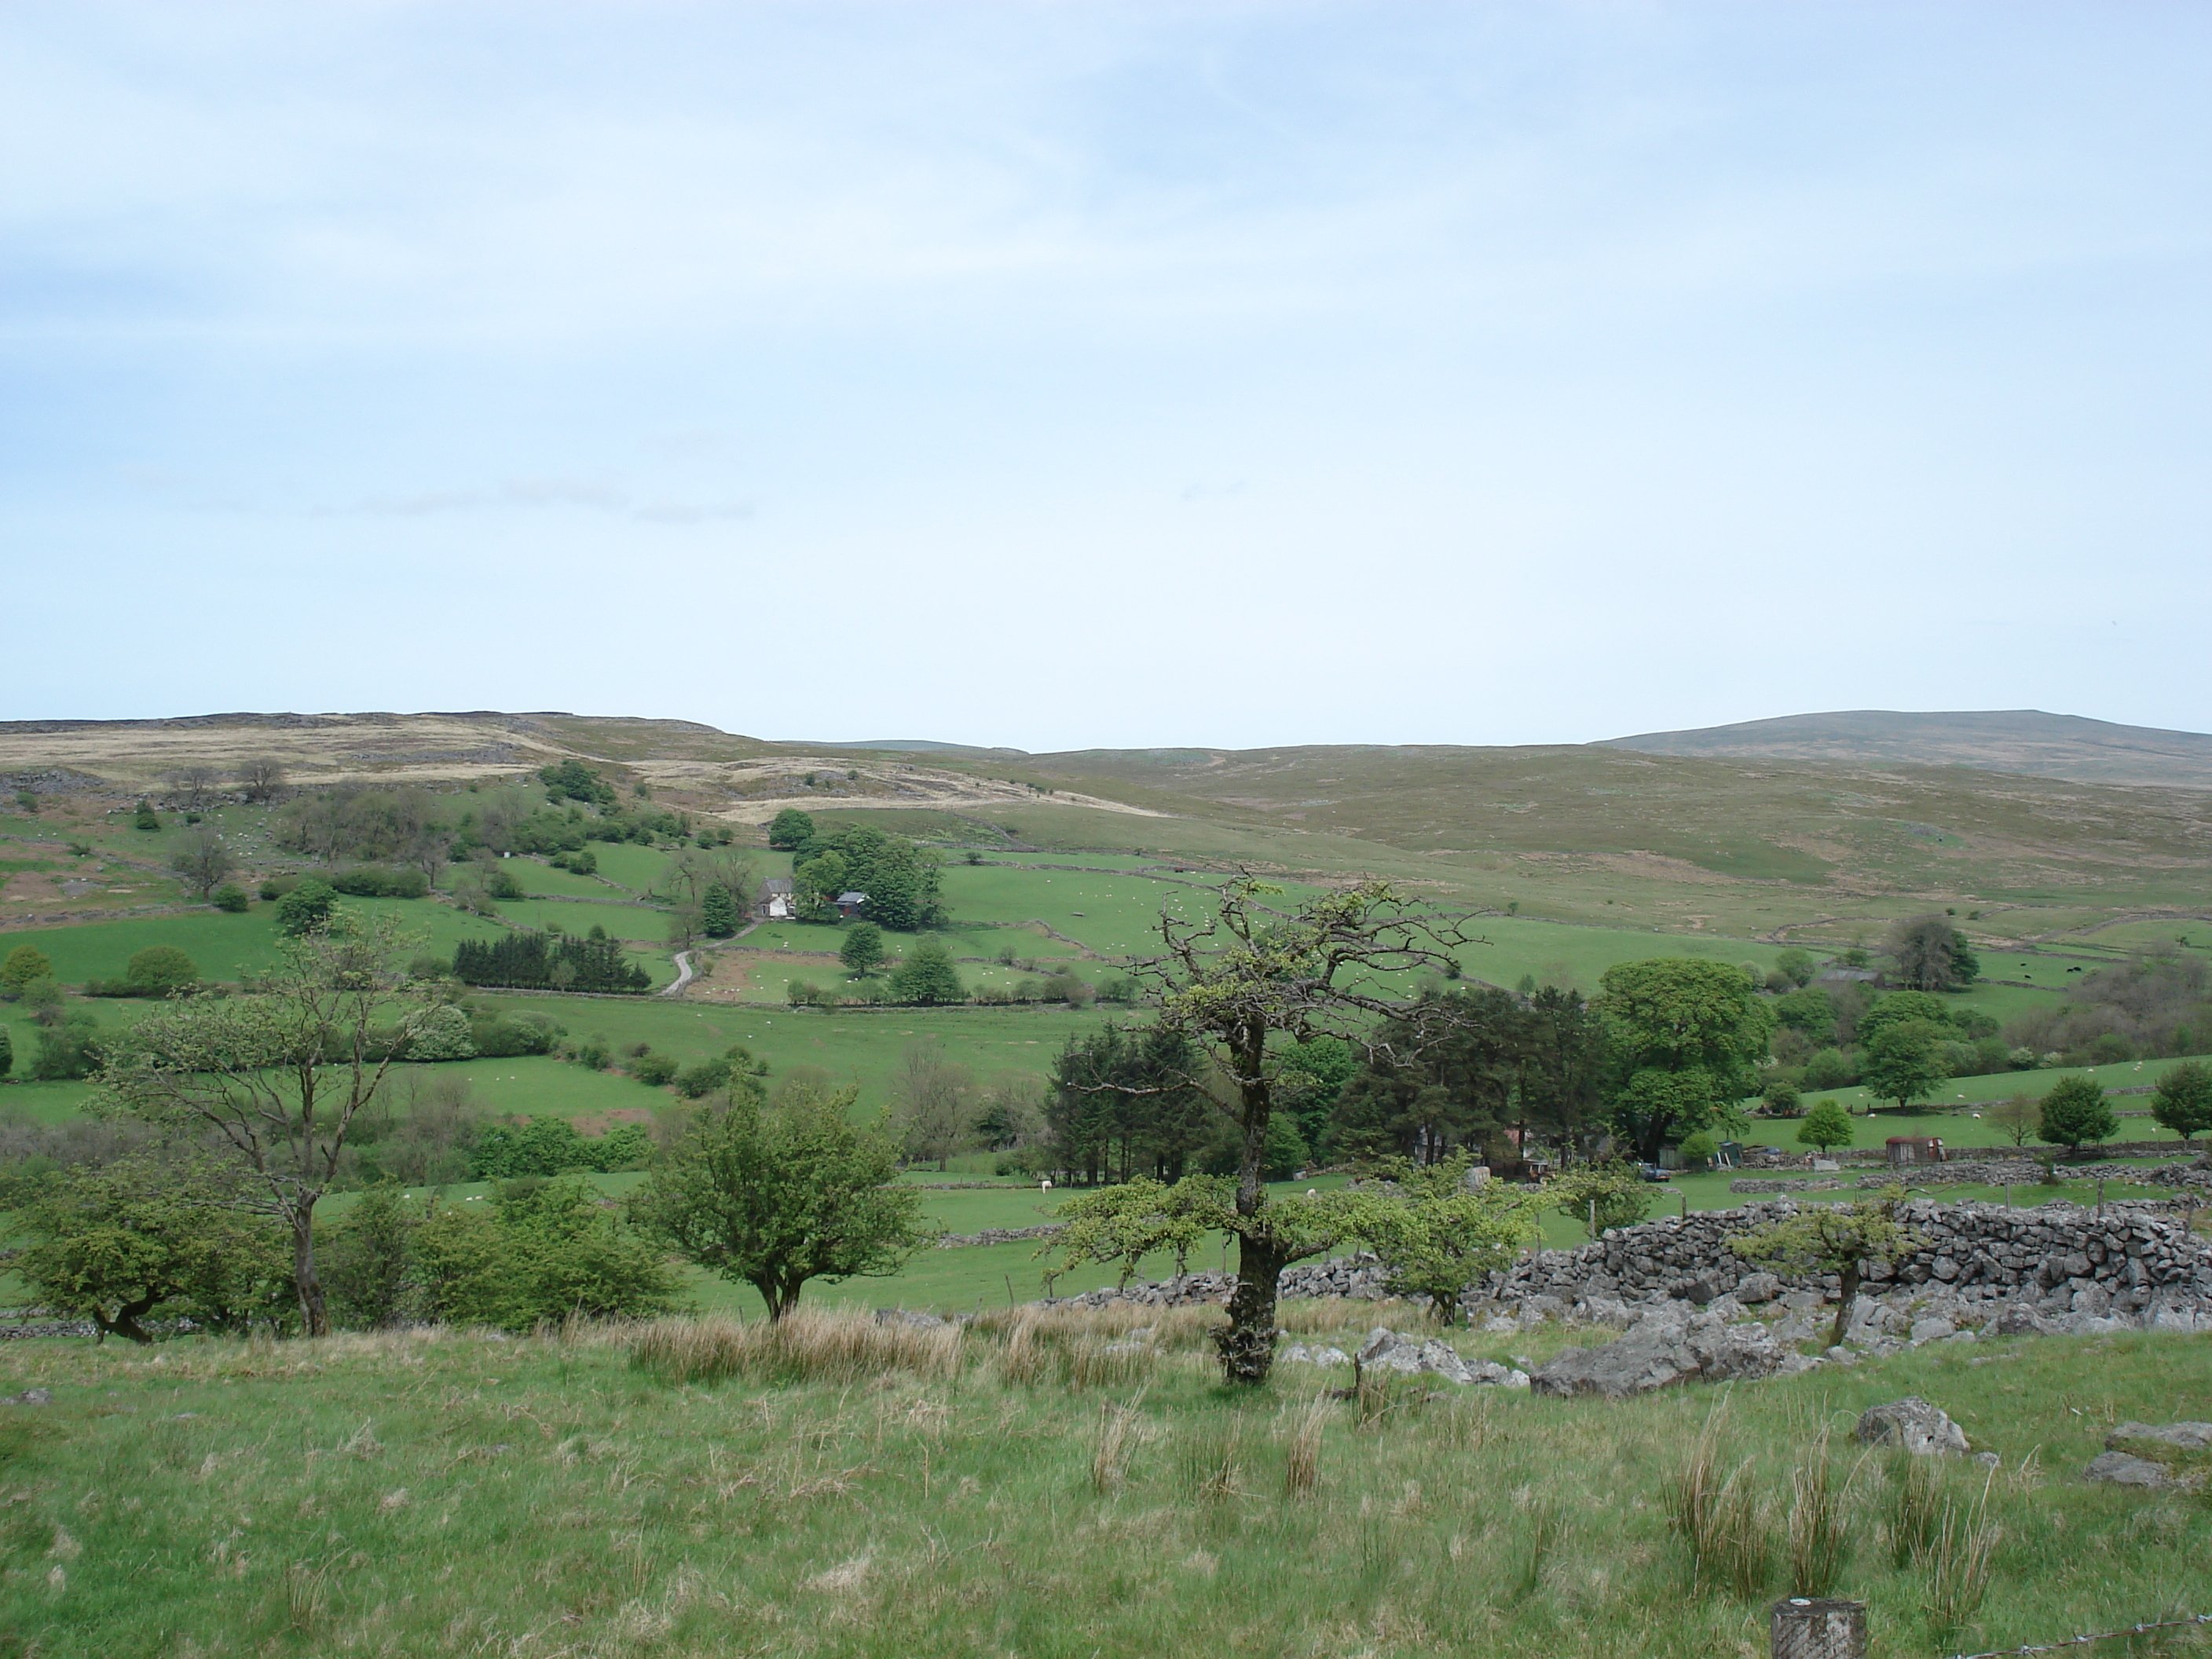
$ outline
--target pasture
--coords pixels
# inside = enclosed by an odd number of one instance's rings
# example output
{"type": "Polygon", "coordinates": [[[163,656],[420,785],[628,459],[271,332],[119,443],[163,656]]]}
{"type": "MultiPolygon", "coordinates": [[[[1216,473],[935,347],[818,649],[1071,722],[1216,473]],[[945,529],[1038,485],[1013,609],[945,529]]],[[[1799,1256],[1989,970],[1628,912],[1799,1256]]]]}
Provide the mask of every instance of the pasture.
{"type": "MultiPolygon", "coordinates": [[[[50,1389],[52,1404],[8,1419],[8,1520],[0,1533],[0,1630],[48,1659],[288,1652],[635,1656],[742,1652],[832,1659],[929,1654],[1086,1659],[1097,1653],[1430,1656],[1734,1655],[1763,1649],[1766,1602],[1795,1589],[1783,1544],[1794,1484],[1832,1491],[1837,1592],[1869,1603],[1875,1658],[2018,1646],[2197,1607],[2212,1510],[2077,1480],[2112,1422],[2212,1417],[2200,1340],[2158,1334],[1943,1346],[1734,1389],[1698,1385],[1615,1404],[1486,1389],[1382,1389],[1337,1401],[1332,1374],[1285,1365],[1268,1388],[1231,1395],[1217,1386],[1199,1311],[1012,1322],[1001,1312],[961,1333],[886,1335],[817,1320],[793,1328],[786,1357],[690,1378],[636,1363],[634,1332],[587,1328],[521,1340],[435,1330],[276,1346],[194,1339],[146,1352],[46,1340],[0,1348],[0,1388],[50,1389]],[[1994,1528],[1988,1573],[1963,1595],[1955,1559],[1887,1547],[1883,1527],[1911,1524],[1904,1471],[1849,1447],[1841,1434],[1864,1408],[1910,1393],[1938,1403],[1999,1466],[1928,1459],[1922,1503],[1994,1528]],[[1708,1425],[1720,1436],[1751,1524],[1738,1571],[1694,1572],[1667,1497],[1708,1425]],[[1100,1356],[1103,1345],[1142,1322],[1153,1335],[1136,1355],[1100,1356]]],[[[1287,1316],[1297,1335],[1350,1346],[1381,1309],[1310,1304],[1287,1316]]],[[[1455,1340],[1469,1358],[1542,1360],[1571,1337],[1553,1329],[1455,1340]]],[[[737,1352],[735,1334],[676,1325],[658,1333],[669,1354],[737,1352]]]]}

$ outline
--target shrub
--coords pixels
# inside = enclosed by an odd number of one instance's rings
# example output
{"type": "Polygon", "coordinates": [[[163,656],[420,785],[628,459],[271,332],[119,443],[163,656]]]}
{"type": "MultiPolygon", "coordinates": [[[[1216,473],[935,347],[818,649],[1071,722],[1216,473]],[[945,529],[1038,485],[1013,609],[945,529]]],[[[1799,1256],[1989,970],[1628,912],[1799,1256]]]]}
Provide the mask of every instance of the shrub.
{"type": "Polygon", "coordinates": [[[0,964],[0,994],[12,1000],[21,995],[25,988],[33,982],[52,978],[53,969],[50,959],[33,945],[25,941],[15,945],[0,964]]]}
{"type": "Polygon", "coordinates": [[[428,879],[421,870],[409,869],[395,870],[366,866],[338,872],[331,877],[329,884],[337,893],[356,896],[416,899],[425,896],[428,890],[428,879]]]}
{"type": "Polygon", "coordinates": [[[137,805],[133,821],[134,828],[143,831],[158,831],[161,827],[161,819],[148,800],[142,798],[137,805]]]}
{"type": "Polygon", "coordinates": [[[624,1227],[614,1212],[601,1208],[596,1191],[580,1180],[509,1182],[483,1206],[444,1206],[421,1225],[413,1238],[426,1312],[449,1323],[526,1330],[542,1322],[569,1317],[641,1317],[669,1313],[683,1302],[677,1279],[660,1251],[624,1227]]]}
{"type": "Polygon", "coordinates": [[[728,1060],[718,1059],[696,1062],[675,1073],[674,1080],[678,1091],[686,1098],[697,1099],[727,1086],[732,1074],[728,1060]]]}
{"type": "Polygon", "coordinates": [[[5,1025],[0,1025],[0,1078],[5,1078],[12,1071],[14,1058],[12,1037],[5,1025]]]}
{"type": "Polygon", "coordinates": [[[665,1086],[675,1079],[679,1066],[673,1057],[665,1054],[647,1054],[634,1059],[629,1068],[631,1076],[641,1084],[654,1087],[665,1086]]]}
{"type": "Polygon", "coordinates": [[[1838,1048],[1826,1048],[1816,1051],[1807,1062],[1804,1075],[1804,1087],[1811,1091],[1849,1087],[1857,1081],[1856,1069],[1838,1048]]]}
{"type": "Polygon", "coordinates": [[[37,1081],[76,1080],[90,1075],[99,1066],[102,1057],[96,1024],[88,1014],[70,1015],[58,1024],[41,1026],[37,1034],[37,1044],[29,1074],[37,1081]]]}
{"type": "Polygon", "coordinates": [[[281,898],[293,890],[299,885],[301,878],[292,875],[283,875],[265,878],[258,884],[258,894],[263,901],[274,901],[281,898]]]}
{"type": "Polygon", "coordinates": [[[1802,1111],[1802,1098],[1798,1087],[1793,1083],[1778,1078],[1768,1083],[1762,1097],[1764,1108],[1768,1115],[1777,1117],[1796,1117],[1802,1111]]]}
{"type": "Polygon", "coordinates": [[[301,880],[277,901],[276,917],[279,932],[296,937],[327,927],[335,911],[337,894],[330,884],[311,878],[301,880]]]}
{"type": "Polygon", "coordinates": [[[216,888],[210,896],[211,902],[218,910],[234,914],[246,912],[249,907],[249,896],[244,889],[235,884],[227,883],[216,888]]]}
{"type": "Polygon", "coordinates": [[[191,957],[174,945],[154,945],[137,951],[127,961],[125,978],[134,988],[137,995],[165,996],[198,981],[199,973],[191,957]]]}
{"type": "Polygon", "coordinates": [[[471,1036],[478,1053],[486,1057],[507,1057],[550,1053],[560,1028],[546,1016],[532,1013],[505,1015],[478,1015],[471,1021],[471,1036]]]}
{"type": "Polygon", "coordinates": [[[472,1038],[471,1024],[465,1011],[448,1004],[431,1011],[416,1024],[407,1042],[404,1057],[410,1061],[431,1062],[474,1058],[479,1051],[472,1038]]]}

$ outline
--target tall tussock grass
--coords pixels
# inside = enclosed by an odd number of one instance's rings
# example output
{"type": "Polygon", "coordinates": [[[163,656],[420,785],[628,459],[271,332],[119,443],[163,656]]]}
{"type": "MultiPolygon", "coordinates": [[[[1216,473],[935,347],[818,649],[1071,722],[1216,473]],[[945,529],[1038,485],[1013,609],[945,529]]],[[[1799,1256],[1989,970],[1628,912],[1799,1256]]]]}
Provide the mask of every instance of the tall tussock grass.
{"type": "Polygon", "coordinates": [[[948,1379],[958,1374],[963,1363],[963,1332],[956,1326],[923,1328],[877,1321],[863,1312],[798,1310],[777,1322],[742,1322],[720,1319],[658,1321],[640,1329],[629,1348],[632,1365],[671,1383],[710,1383],[734,1377],[753,1381],[848,1382],[900,1372],[926,1378],[948,1379]]]}

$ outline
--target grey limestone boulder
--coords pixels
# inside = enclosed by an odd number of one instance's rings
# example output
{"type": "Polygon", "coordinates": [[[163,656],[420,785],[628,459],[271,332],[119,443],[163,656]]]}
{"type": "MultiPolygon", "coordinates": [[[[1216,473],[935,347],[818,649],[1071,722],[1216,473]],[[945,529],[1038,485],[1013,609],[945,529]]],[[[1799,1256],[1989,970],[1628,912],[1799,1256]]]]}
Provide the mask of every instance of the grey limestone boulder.
{"type": "Polygon", "coordinates": [[[2151,1425],[2130,1421],[2119,1425],[2107,1434],[2105,1443],[2108,1449],[2121,1450],[2146,1447],[2170,1449],[2185,1452],[2212,1450],[2212,1423],[2181,1422],[2160,1425],[2151,1425]]]}
{"type": "Polygon", "coordinates": [[[1913,1455],[1961,1455],[1970,1449],[1965,1431],[1942,1410],[1917,1396],[1908,1397],[1869,1409],[1862,1414],[1854,1433],[1862,1443],[1897,1445],[1913,1455]]]}
{"type": "Polygon", "coordinates": [[[1532,1374],[1530,1385],[1537,1392],[1559,1397],[1589,1394],[1616,1399],[1691,1380],[1726,1380],[1775,1375],[1789,1357],[1764,1326],[1750,1322],[1732,1324],[1711,1314],[1689,1315],[1680,1308],[1653,1310],[1613,1342],[1599,1347],[1568,1349],[1532,1374]]]}
{"type": "Polygon", "coordinates": [[[2159,1464],[2124,1452],[2109,1450],[2094,1458],[2084,1471],[2084,1479],[2092,1482],[2144,1489],[2159,1489],[2174,1483],[2167,1470],[2159,1464]]]}
{"type": "Polygon", "coordinates": [[[1771,1273],[1760,1272],[1749,1274],[1737,1284],[1734,1294],[1738,1302],[1749,1305],[1759,1305],[1775,1300],[1782,1292],[1782,1280],[1771,1273]]]}
{"type": "Polygon", "coordinates": [[[1279,1350],[1276,1357],[1279,1363],[1308,1364],[1324,1368],[1349,1365],[1352,1359],[1335,1346],[1290,1344],[1279,1350]]]}

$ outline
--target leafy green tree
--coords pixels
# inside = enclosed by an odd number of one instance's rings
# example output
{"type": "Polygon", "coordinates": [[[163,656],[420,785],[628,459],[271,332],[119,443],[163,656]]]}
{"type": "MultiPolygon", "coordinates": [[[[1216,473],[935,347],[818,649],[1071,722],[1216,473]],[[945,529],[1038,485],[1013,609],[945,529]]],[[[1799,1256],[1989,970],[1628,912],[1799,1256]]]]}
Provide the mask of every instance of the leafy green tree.
{"type": "Polygon", "coordinates": [[[1813,956],[1802,948],[1792,946],[1778,952],[1775,969],[1793,985],[1802,988],[1809,985],[1816,970],[1816,962],[1813,956]]]}
{"type": "Polygon", "coordinates": [[[730,1281],[750,1284],[763,1297],[771,1320],[781,1320],[797,1304],[807,1281],[895,1275],[935,1234],[922,1218],[922,1194],[893,1185],[896,1152],[882,1127],[856,1127],[848,1116],[858,1091],[787,1087],[771,1106],[757,1083],[748,1079],[722,1102],[702,1106],[629,1202],[633,1224],[696,1266],[730,1281]]]}
{"type": "Polygon", "coordinates": [[[321,1271],[332,1306],[335,1324],[379,1329],[393,1324],[410,1310],[414,1234],[424,1218],[409,1208],[404,1191],[396,1182],[384,1182],[364,1191],[321,1245],[321,1271]]]}
{"type": "Polygon", "coordinates": [[[1775,1000],[1771,1007],[1778,1026],[1799,1031],[1816,1047],[1834,1042],[1837,1017],[1834,1004],[1826,992],[1815,988],[1807,987],[1789,991],[1775,1000]]]}
{"type": "Polygon", "coordinates": [[[2191,1060],[2171,1069],[2160,1079],[2154,1091],[2151,1113],[2158,1123],[2180,1136],[2186,1145],[2196,1133],[2212,1130],[2212,1067],[2191,1060]]]}
{"type": "Polygon", "coordinates": [[[294,939],[310,934],[329,927],[336,912],[337,896],[334,888],[319,878],[311,878],[302,880],[276,901],[276,925],[280,933],[294,939]]]}
{"type": "Polygon", "coordinates": [[[796,849],[812,839],[816,833],[815,822],[809,813],[796,808],[787,808],[780,811],[771,822],[768,832],[768,843],[771,848],[787,851],[796,849]]]}
{"type": "Polygon", "coordinates": [[[168,868],[178,876],[182,884],[204,900],[237,868],[237,861],[217,832],[204,826],[188,836],[168,859],[168,868]]]}
{"type": "Polygon", "coordinates": [[[1937,1028],[1942,1036],[1952,1036],[1950,1010],[1940,998],[1931,994],[1911,990],[1900,990],[1882,996],[1858,1015],[1854,1026],[1854,1040],[1863,1045],[1891,1026],[1909,1023],[1925,1024],[1937,1028]]]}
{"type": "Polygon", "coordinates": [[[1925,994],[1961,989],[1979,975],[1979,961],[1966,935],[1942,915],[1929,915],[1903,921],[1892,929],[1887,946],[1901,981],[1925,994]]]}
{"type": "Polygon", "coordinates": [[[1473,1158],[1465,1152],[1431,1166],[1399,1166],[1388,1187],[1361,1189],[1353,1223],[1385,1270],[1387,1287],[1395,1295],[1425,1297],[1440,1323],[1451,1326],[1461,1316],[1461,1293],[1510,1261],[1540,1237],[1539,1212],[1553,1198],[1546,1188],[1495,1182],[1471,1188],[1464,1183],[1473,1158]]]}
{"type": "Polygon", "coordinates": [[[737,904],[728,888],[720,884],[706,886],[702,897],[700,916],[701,930],[711,938],[728,938],[736,932],[739,924],[739,915],[737,904]]]}
{"type": "Polygon", "coordinates": [[[147,799],[142,797],[137,804],[133,821],[134,829],[143,831],[158,831],[161,826],[160,817],[147,799]]]}
{"type": "Polygon", "coordinates": [[[37,981],[53,978],[54,971],[52,963],[35,945],[25,941],[15,945],[0,964],[0,993],[11,1000],[21,996],[27,987],[37,981]]]}
{"type": "Polygon", "coordinates": [[[1709,1166],[1719,1152],[1719,1141],[1710,1131],[1699,1130],[1686,1137],[1680,1145],[1678,1151],[1686,1167],[1701,1169],[1709,1166]]]}
{"type": "Polygon", "coordinates": [[[933,1006],[953,1004],[964,1000],[966,994],[950,951],[941,940],[925,937],[911,948],[889,977],[890,995],[899,1002],[933,1006]]]}
{"type": "MultiPolygon", "coordinates": [[[[76,1080],[90,1076],[102,1064],[103,1047],[96,1024],[88,1014],[72,1013],[51,1024],[40,1024],[30,1068],[30,1077],[36,1081],[76,1080]]],[[[52,985],[50,981],[35,982],[33,994],[38,985],[52,985]]]]}
{"type": "Polygon", "coordinates": [[[246,912],[250,907],[250,898],[245,889],[234,884],[227,883],[215,889],[210,898],[216,908],[227,913],[238,914],[246,912]]]}
{"type": "Polygon", "coordinates": [[[848,925],[839,951],[839,959],[850,977],[856,979],[868,977],[881,966],[886,954],[882,932],[874,923],[860,920],[848,925]]]}
{"type": "Polygon", "coordinates": [[[1547,1183],[1543,1189],[1559,1214],[1583,1226],[1589,1237],[1595,1239],[1610,1229],[1632,1225],[1645,1218],[1650,1204],[1650,1188],[1636,1169],[1623,1161],[1579,1165],[1547,1183]]]}
{"type": "Polygon", "coordinates": [[[337,1181],[354,1123],[377,1098],[414,1030],[436,1005],[432,994],[402,970],[407,944],[392,917],[376,917],[283,941],[281,963],[247,995],[225,999],[202,994],[174,1000],[139,1024],[103,1066],[94,1111],[127,1116],[216,1149],[233,1175],[232,1200],[240,1211],[272,1219],[290,1235],[295,1289],[306,1334],[319,1337],[330,1330],[325,1294],[314,1266],[315,1206],[337,1181]]]}
{"type": "Polygon", "coordinates": [[[1836,1147],[1851,1145],[1856,1133],[1846,1109],[1835,1100],[1824,1100],[1812,1107],[1798,1127],[1796,1138],[1799,1143],[1825,1153],[1836,1147]]]}
{"type": "Polygon", "coordinates": [[[540,769],[538,779],[545,785],[549,799],[555,802],[571,799],[611,810],[617,806],[616,791],[598,774],[579,759],[572,758],[540,769]]]}
{"type": "MultiPolygon", "coordinates": [[[[1377,985],[1438,970],[1468,937],[1459,927],[1412,902],[1387,883],[1370,882],[1310,899],[1286,915],[1272,902],[1280,890],[1242,874],[1217,888],[1218,911],[1198,921],[1164,912],[1158,925],[1164,953],[1132,969],[1146,986],[1161,1027],[1187,1035],[1232,1097],[1238,1162],[1234,1186],[1224,1189],[1218,1177],[1190,1176],[1170,1190],[1176,1204],[1206,1214],[1238,1241],[1238,1279],[1214,1339],[1228,1381],[1252,1385],[1266,1381],[1273,1359],[1279,1276],[1285,1266],[1330,1248],[1344,1236],[1338,1209],[1328,1199],[1276,1199],[1263,1186],[1274,1115],[1275,1048],[1323,1035],[1371,1042],[1375,1022],[1407,1014],[1407,1004],[1378,994],[1377,985]]],[[[1111,1227],[1065,1234],[1071,1263],[1149,1227],[1142,1214],[1117,1214],[1111,1227]]]]}
{"type": "Polygon", "coordinates": [[[2083,1144],[2109,1139],[2118,1132],[2118,1121],[2096,1079],[2086,1074],[2077,1074],[2061,1079],[2042,1101],[2039,1139],[2076,1152],[2083,1144]]]}
{"type": "Polygon", "coordinates": [[[185,952],[175,945],[151,945],[135,953],[126,963],[124,981],[137,995],[164,997],[198,983],[199,972],[196,964],[185,952]]]}
{"type": "Polygon", "coordinates": [[[1656,1159],[1667,1141],[1709,1126],[1753,1088],[1754,1059],[1765,1052],[1773,1018],[1740,969],[1698,958],[1662,958],[1617,964],[1601,975],[1599,1005],[1617,1066],[1609,1105],[1616,1124],[1648,1159],[1656,1159]]]}
{"type": "Polygon", "coordinates": [[[635,1318],[675,1311],[684,1302],[676,1277],[659,1249],[601,1206],[599,1191],[580,1178],[529,1177],[503,1182],[483,1206],[442,1206],[415,1231],[411,1243],[426,1312],[448,1323],[521,1330],[565,1317],[635,1318]]]}
{"type": "Polygon", "coordinates": [[[1910,1019],[1882,1025],[1863,1043],[1859,1077],[1874,1097],[1895,1101],[1900,1107],[1929,1096],[1948,1074],[1942,1056],[1944,1028],[1923,1020],[1910,1019]]]}
{"type": "Polygon", "coordinates": [[[1762,1103],[1768,1116],[1786,1118],[1797,1116],[1802,1109],[1801,1091],[1796,1085],[1784,1079],[1778,1078],[1770,1081],[1762,1093],[1762,1103]]]}
{"type": "Polygon", "coordinates": [[[155,1340],[143,1322],[155,1316],[182,1316],[216,1328],[237,1329],[258,1314],[280,1314],[286,1278],[283,1236],[265,1222],[227,1211],[205,1185],[143,1159],[131,1158],[96,1168],[70,1165],[8,1184],[15,1224],[28,1243],[10,1265],[40,1304],[61,1315],[90,1320],[100,1332],[147,1344],[155,1340]]]}
{"type": "Polygon", "coordinates": [[[1867,1263],[1878,1261],[1893,1266],[1920,1249],[1921,1237],[1895,1219],[1893,1203],[1885,1199],[1869,1199],[1838,1204],[1808,1205],[1788,1218],[1754,1229],[1729,1241],[1729,1249],[1747,1261],[1765,1262],[1792,1274],[1834,1273],[1839,1279],[1838,1306],[1828,1346],[1841,1345],[1867,1263]]]}

